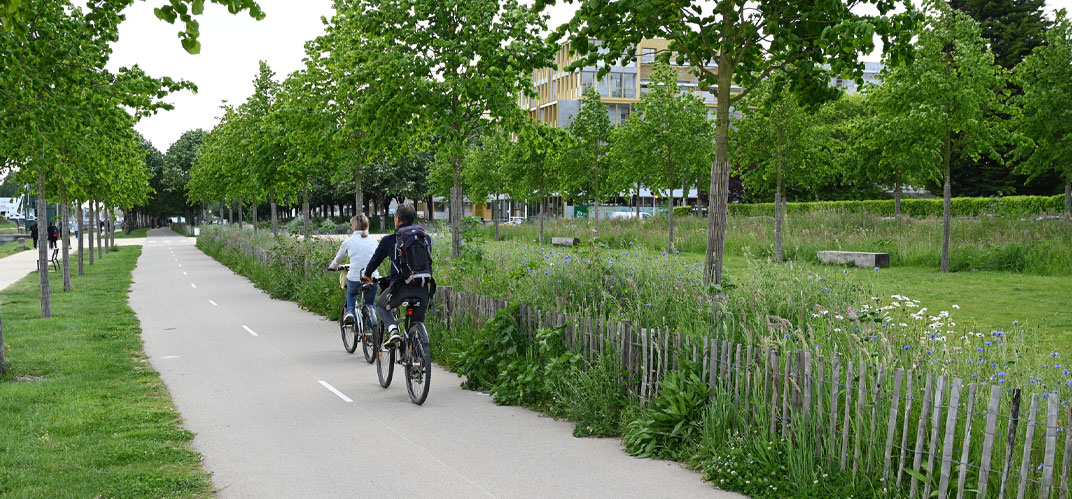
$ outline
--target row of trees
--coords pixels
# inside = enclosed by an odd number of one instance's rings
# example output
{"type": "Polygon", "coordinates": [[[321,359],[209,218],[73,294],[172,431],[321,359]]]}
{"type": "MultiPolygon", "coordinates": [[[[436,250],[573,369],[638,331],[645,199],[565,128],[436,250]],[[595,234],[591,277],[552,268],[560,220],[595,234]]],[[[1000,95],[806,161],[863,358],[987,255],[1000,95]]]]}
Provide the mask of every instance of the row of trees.
{"type": "MultiPolygon", "coordinates": [[[[438,185],[449,185],[453,254],[459,254],[464,165],[468,148],[481,131],[501,129],[519,144],[510,164],[531,166],[508,176],[523,199],[543,199],[553,188],[581,190],[577,180],[557,182],[554,168],[566,168],[568,161],[555,161],[568,139],[564,132],[526,121],[517,96],[531,93],[531,71],[550,66],[558,41],[568,39],[581,58],[574,66],[606,64],[603,68],[636,56],[631,50],[644,38],[665,38],[671,41],[667,54],[697,69],[702,88],[716,90],[719,104],[713,135],[715,146],[704,155],[682,156],[671,125],[650,120],[621,128],[636,134],[630,144],[662,139],[660,144],[643,147],[653,157],[641,163],[667,165],[649,185],[661,184],[664,170],[670,188],[689,178],[691,159],[708,161],[709,209],[707,280],[720,284],[729,176],[729,114],[761,81],[775,80],[807,101],[826,94],[827,66],[837,73],[859,77],[863,69],[856,56],[871,50],[877,35],[894,61],[906,55],[917,14],[909,2],[871,0],[800,5],[773,0],[720,2],[712,12],[701,2],[670,5],[654,0],[583,1],[575,17],[547,41],[538,34],[546,31],[545,1],[529,7],[514,0],[439,1],[435,0],[358,0],[335,3],[336,15],[328,22],[326,35],[307,44],[306,68],[287,78],[282,87],[293,89],[281,113],[290,117],[275,136],[299,138],[276,161],[253,164],[253,170],[234,166],[251,160],[253,148],[272,149],[264,143],[233,140],[213,154],[209,142],[239,115],[252,115],[252,98],[210,133],[191,179],[191,199],[200,200],[268,195],[280,199],[317,174],[353,182],[355,199],[362,196],[363,172],[375,163],[394,163],[424,149],[435,155],[432,176],[438,185]],[[197,173],[215,163],[217,172],[230,172],[240,183],[197,173]],[[855,15],[857,3],[876,5],[879,15],[855,15]],[[288,179],[285,186],[273,184],[275,178],[288,179]],[[605,51],[589,42],[599,38],[605,51]],[[289,173],[269,174],[278,167],[289,173]],[[241,192],[252,184],[256,193],[241,192]]],[[[591,188],[594,198],[614,189],[591,188]]],[[[613,153],[587,144],[596,155],[613,153]]],[[[656,102],[646,114],[657,115],[656,102]]],[[[635,174],[629,183],[644,179],[635,174]]]]}
{"type": "MultiPolygon", "coordinates": [[[[95,225],[98,218],[114,228],[114,208],[128,209],[145,200],[150,191],[141,138],[132,128],[137,119],[170,107],[161,100],[170,92],[195,86],[185,81],[151,77],[136,66],[112,72],[105,68],[111,53],[110,44],[116,40],[122,10],[129,2],[103,2],[86,6],[67,1],[14,3],[16,18],[6,18],[0,33],[0,123],[0,167],[16,185],[28,185],[37,198],[38,223],[47,227],[46,207],[51,200],[61,208],[57,224],[62,230],[63,279],[65,292],[72,290],[69,239],[72,206],[80,228],[95,225]],[[88,205],[90,222],[86,223],[82,207],[88,205]]],[[[41,229],[38,242],[42,317],[52,316],[48,274],[47,231],[41,229]]],[[[83,240],[87,231],[81,230],[78,251],[78,274],[83,272],[83,240]]],[[[90,265],[93,261],[93,237],[89,242],[90,265]]],[[[99,258],[102,241],[97,241],[99,258]]]]}
{"type": "Polygon", "coordinates": [[[835,182],[853,178],[867,185],[879,184],[894,188],[895,212],[899,218],[902,185],[940,186],[945,201],[942,270],[947,272],[953,168],[960,154],[978,161],[984,157],[999,164],[1016,162],[1016,172],[1031,178],[1054,174],[1065,185],[1065,215],[1072,217],[1072,162],[1066,161],[1072,149],[1072,121],[1069,116],[1069,82],[1072,78],[1072,30],[1065,11],[1059,11],[1043,43],[1009,72],[998,65],[977,21],[939,0],[924,4],[925,16],[912,61],[900,65],[889,60],[880,76],[884,84],[867,86],[861,96],[849,96],[818,106],[808,106],[769,83],[749,100],[750,113],[737,123],[735,157],[752,192],[774,191],[776,235],[775,257],[780,262],[784,195],[788,183],[799,193],[835,182]]]}
{"type": "MultiPolygon", "coordinates": [[[[673,250],[674,215],[672,190],[699,186],[711,161],[714,130],[705,105],[700,98],[679,88],[677,70],[662,61],[654,67],[650,91],[644,94],[636,110],[619,126],[612,125],[605,106],[594,89],[586,89],[578,113],[566,129],[557,129],[541,123],[525,123],[513,130],[502,127],[492,129],[472,144],[465,158],[461,183],[471,201],[480,202],[503,195],[540,204],[541,242],[547,198],[554,195],[569,199],[593,200],[595,205],[594,216],[599,219],[599,203],[636,190],[639,197],[640,185],[664,193],[669,207],[669,251],[673,250]]],[[[497,236],[500,214],[493,213],[497,236]]]]}

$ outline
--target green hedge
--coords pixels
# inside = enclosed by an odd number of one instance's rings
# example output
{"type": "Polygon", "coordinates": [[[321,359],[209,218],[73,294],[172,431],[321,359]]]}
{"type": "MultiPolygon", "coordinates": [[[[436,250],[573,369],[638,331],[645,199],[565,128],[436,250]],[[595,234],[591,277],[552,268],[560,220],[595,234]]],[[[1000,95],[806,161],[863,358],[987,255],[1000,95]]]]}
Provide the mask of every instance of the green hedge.
{"type": "MultiPolygon", "coordinates": [[[[1024,217],[1045,214],[1058,214],[1063,212],[1063,195],[1055,196],[1014,196],[995,198],[952,198],[951,203],[952,216],[974,216],[991,215],[1009,217],[1024,217]]],[[[820,211],[836,211],[852,213],[866,213],[881,216],[894,216],[894,199],[885,200],[797,202],[787,203],[787,214],[806,213],[820,211]]],[[[941,199],[902,199],[902,214],[916,218],[937,217],[943,215],[943,204],[941,199]]],[[[755,204],[729,204],[729,214],[744,216],[774,216],[774,203],[759,203],[755,204]]]]}

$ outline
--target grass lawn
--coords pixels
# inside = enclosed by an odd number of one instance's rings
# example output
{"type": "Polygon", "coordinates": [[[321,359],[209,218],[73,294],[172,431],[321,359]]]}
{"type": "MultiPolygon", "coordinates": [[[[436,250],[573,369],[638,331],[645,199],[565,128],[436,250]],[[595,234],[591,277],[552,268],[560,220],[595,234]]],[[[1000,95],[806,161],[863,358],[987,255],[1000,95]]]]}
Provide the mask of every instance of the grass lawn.
{"type": "Polygon", "coordinates": [[[148,227],[143,228],[135,229],[128,234],[118,229],[115,235],[116,239],[125,238],[143,238],[147,237],[148,227]]]}
{"type": "Polygon", "coordinates": [[[85,277],[74,277],[75,292],[63,293],[61,275],[53,273],[52,319],[40,319],[39,280],[36,271],[0,293],[9,372],[0,378],[0,496],[25,497],[142,497],[211,496],[210,476],[201,468],[198,454],[190,449],[193,434],[183,429],[164,384],[144,360],[138,320],[126,302],[132,271],[142,248],[129,247],[87,266],[85,277]]]}
{"type": "MultiPolygon", "coordinates": [[[[870,281],[875,295],[886,297],[895,294],[901,294],[920,301],[932,311],[949,310],[961,325],[975,324],[979,331],[1006,330],[1016,321],[1052,341],[1053,347],[1072,353],[1072,310],[1067,305],[1072,302],[1072,277],[1026,275],[1007,272],[958,272],[945,274],[929,269],[913,267],[893,267],[879,270],[852,268],[827,265],[803,264],[817,273],[836,276],[846,270],[853,276],[870,281]],[[959,311],[952,308],[953,304],[960,306],[959,311]]],[[[727,257],[725,269],[732,276],[747,271],[745,257],[727,257]]],[[[702,256],[688,255],[701,262],[702,256]]]]}
{"type": "Polygon", "coordinates": [[[6,243],[0,245],[0,258],[12,255],[21,251],[25,251],[25,249],[20,249],[18,241],[12,241],[14,242],[6,243]]]}

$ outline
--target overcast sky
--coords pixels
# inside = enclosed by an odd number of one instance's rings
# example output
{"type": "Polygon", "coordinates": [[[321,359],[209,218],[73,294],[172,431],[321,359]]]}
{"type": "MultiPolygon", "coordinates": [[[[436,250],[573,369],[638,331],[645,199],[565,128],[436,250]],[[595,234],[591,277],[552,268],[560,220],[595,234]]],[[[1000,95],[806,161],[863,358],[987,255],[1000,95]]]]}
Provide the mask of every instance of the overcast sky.
{"type": "MultiPolygon", "coordinates": [[[[258,0],[268,17],[257,22],[245,14],[231,15],[222,7],[206,1],[205,15],[199,17],[202,49],[199,55],[190,55],[182,49],[176,34],[180,28],[156,19],[151,9],[160,1],[152,0],[147,2],[136,2],[124,11],[127,19],[121,26],[110,67],[115,68],[137,64],[153,76],[168,76],[190,80],[200,88],[196,94],[188,91],[172,94],[167,100],[176,108],[142,120],[136,126],[137,130],[163,152],[187,130],[197,128],[211,129],[220,115],[219,107],[224,100],[239,105],[253,92],[252,81],[257,71],[259,60],[265,60],[277,74],[277,81],[302,66],[305,42],[323,33],[322,17],[330,17],[333,12],[331,0],[258,0]]],[[[576,9],[575,5],[560,4],[550,10],[552,27],[568,20],[576,9]]],[[[1064,8],[1072,10],[1072,0],[1047,0],[1048,9],[1064,8]]]]}

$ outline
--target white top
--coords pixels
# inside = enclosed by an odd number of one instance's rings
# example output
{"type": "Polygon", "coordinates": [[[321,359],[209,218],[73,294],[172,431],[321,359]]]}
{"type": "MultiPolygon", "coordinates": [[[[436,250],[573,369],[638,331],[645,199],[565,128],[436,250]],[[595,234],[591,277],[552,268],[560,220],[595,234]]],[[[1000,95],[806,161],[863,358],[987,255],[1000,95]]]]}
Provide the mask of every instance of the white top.
{"type": "Polygon", "coordinates": [[[378,241],[370,237],[362,237],[361,231],[355,231],[350,238],[343,241],[339,250],[329,267],[333,269],[337,268],[342,262],[345,256],[349,255],[350,268],[347,274],[347,279],[355,282],[359,281],[365,268],[371,259],[378,245],[378,241]]]}

